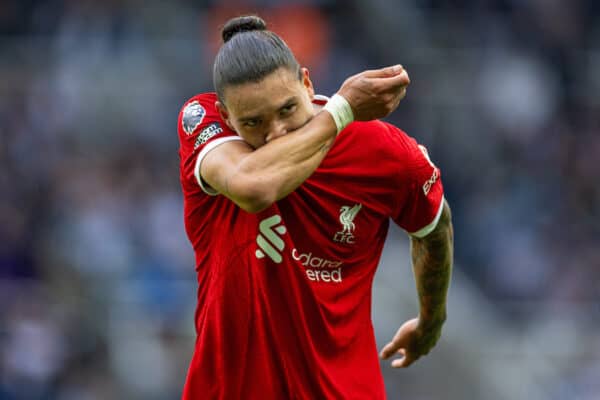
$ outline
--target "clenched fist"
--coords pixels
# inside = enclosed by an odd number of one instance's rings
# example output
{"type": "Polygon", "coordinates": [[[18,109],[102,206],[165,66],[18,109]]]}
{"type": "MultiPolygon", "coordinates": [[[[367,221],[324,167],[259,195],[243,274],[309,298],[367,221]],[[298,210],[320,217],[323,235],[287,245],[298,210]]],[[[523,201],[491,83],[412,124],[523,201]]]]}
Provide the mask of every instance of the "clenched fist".
{"type": "Polygon", "coordinates": [[[368,70],[352,76],[347,79],[342,85],[338,93],[344,97],[350,105],[354,114],[354,119],[364,121],[385,117],[397,108],[400,102],[406,94],[406,89],[410,82],[408,74],[401,65],[397,65],[376,70],[368,70]]]}

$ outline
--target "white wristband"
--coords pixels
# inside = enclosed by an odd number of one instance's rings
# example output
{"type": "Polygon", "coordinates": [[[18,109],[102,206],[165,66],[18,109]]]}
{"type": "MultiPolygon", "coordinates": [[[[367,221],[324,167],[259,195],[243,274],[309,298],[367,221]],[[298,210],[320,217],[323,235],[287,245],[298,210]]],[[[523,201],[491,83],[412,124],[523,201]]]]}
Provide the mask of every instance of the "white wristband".
{"type": "Polygon", "coordinates": [[[330,113],[336,125],[337,129],[337,133],[344,129],[347,125],[354,121],[354,117],[352,109],[350,105],[346,99],[342,96],[338,94],[334,94],[325,105],[323,109],[330,113]]]}

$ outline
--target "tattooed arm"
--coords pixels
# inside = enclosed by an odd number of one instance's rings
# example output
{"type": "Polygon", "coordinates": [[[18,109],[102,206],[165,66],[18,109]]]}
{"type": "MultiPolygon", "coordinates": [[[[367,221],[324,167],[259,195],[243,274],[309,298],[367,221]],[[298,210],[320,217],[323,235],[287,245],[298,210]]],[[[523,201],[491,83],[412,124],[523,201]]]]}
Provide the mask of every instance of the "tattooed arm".
{"type": "Polygon", "coordinates": [[[434,231],[422,238],[411,237],[411,251],[413,266],[420,306],[419,317],[408,321],[402,325],[391,342],[386,345],[381,352],[381,358],[386,359],[397,353],[403,358],[393,360],[391,366],[396,368],[407,367],[423,355],[427,354],[436,344],[441,334],[442,326],[446,319],[446,299],[451,276],[453,253],[453,231],[450,208],[445,201],[440,219],[434,231]]]}

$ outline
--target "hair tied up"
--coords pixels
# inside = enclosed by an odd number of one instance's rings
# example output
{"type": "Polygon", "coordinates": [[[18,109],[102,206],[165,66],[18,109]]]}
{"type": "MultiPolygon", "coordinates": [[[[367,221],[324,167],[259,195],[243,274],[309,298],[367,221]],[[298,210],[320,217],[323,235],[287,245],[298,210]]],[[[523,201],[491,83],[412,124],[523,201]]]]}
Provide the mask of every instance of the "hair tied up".
{"type": "Polygon", "coordinates": [[[234,36],[239,33],[244,32],[266,30],[267,26],[265,21],[261,18],[257,16],[253,15],[249,15],[245,16],[242,16],[235,18],[230,19],[224,26],[222,30],[222,38],[224,43],[228,42],[234,36]]]}

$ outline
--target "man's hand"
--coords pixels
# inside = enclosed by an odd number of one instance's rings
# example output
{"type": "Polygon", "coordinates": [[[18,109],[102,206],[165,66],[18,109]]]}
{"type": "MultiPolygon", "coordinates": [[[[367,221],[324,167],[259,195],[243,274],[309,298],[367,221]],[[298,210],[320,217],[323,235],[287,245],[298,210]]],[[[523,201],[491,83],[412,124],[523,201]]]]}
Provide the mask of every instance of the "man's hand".
{"type": "Polygon", "coordinates": [[[427,326],[423,326],[417,317],[404,323],[399,329],[391,342],[385,345],[380,354],[381,358],[385,360],[396,354],[401,354],[402,358],[392,360],[391,365],[394,368],[403,368],[407,367],[424,355],[428,354],[431,349],[435,346],[441,335],[443,321],[427,326]]]}
{"type": "Polygon", "coordinates": [[[355,120],[365,121],[384,117],[388,115],[397,108],[400,102],[406,94],[406,88],[409,84],[410,80],[408,75],[401,65],[397,65],[377,70],[371,70],[365,71],[350,77],[343,83],[338,93],[346,99],[352,108],[355,120]]]}

